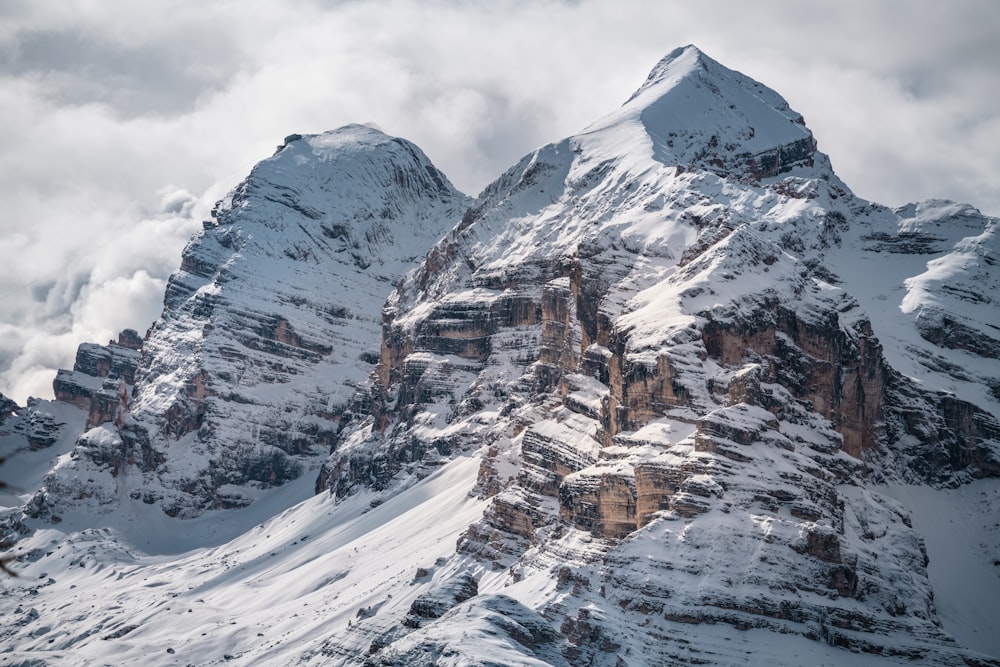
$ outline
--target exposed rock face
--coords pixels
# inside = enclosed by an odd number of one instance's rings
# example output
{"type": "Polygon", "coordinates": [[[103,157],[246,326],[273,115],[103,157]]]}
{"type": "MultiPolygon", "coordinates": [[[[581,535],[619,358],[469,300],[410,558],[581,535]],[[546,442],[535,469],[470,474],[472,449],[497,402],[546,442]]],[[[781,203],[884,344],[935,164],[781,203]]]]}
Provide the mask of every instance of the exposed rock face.
{"type": "Polygon", "coordinates": [[[443,664],[498,665],[517,665],[569,667],[560,650],[566,643],[552,628],[547,620],[513,598],[502,595],[488,595],[456,607],[445,615],[438,626],[424,631],[418,630],[395,641],[390,636],[371,647],[371,655],[366,658],[364,664],[373,667],[393,667],[401,665],[416,667],[430,667],[443,664]],[[440,625],[454,630],[441,632],[440,625]]]}
{"type": "MultiPolygon", "coordinates": [[[[109,341],[108,346],[86,343],[79,346],[73,370],[59,370],[53,382],[55,402],[31,398],[23,410],[0,394],[0,457],[21,456],[24,452],[51,449],[63,450],[85,430],[107,423],[122,427],[127,413],[127,404],[143,341],[134,330],[126,330],[120,333],[117,341],[109,341]]],[[[21,483],[27,484],[29,480],[20,480],[17,486],[22,489],[21,483]]]]}
{"type": "Polygon", "coordinates": [[[125,427],[125,417],[127,410],[129,391],[124,379],[120,378],[118,380],[110,379],[104,381],[100,390],[98,390],[92,399],[88,412],[88,418],[86,424],[88,429],[105,423],[112,422],[120,429],[125,427]]]}
{"type": "Polygon", "coordinates": [[[478,582],[472,575],[464,574],[459,576],[430,592],[420,596],[412,603],[408,614],[404,622],[407,627],[416,628],[428,621],[439,618],[459,603],[463,602],[478,595],[478,582]]]}
{"type": "MultiPolygon", "coordinates": [[[[568,638],[560,653],[572,664],[610,664],[621,646],[643,646],[642,658],[654,664],[688,661],[670,640],[679,624],[720,624],[798,634],[856,650],[955,662],[961,654],[936,621],[921,543],[893,502],[869,488],[869,482],[892,478],[951,484],[997,473],[1000,456],[996,367],[988,330],[996,316],[965,285],[968,273],[934,269],[951,256],[994,258],[997,221],[949,203],[930,202],[894,212],[858,199],[838,180],[804,124],[777,94],[689,48],[670,54],[622,109],[573,138],[536,150],[491,185],[386,303],[379,365],[317,483],[343,496],[361,484],[387,490],[430,472],[443,456],[486,446],[479,487],[493,504],[459,541],[459,552],[510,574],[510,590],[550,576],[553,562],[586,563],[587,580],[540,611],[568,638]],[[988,361],[972,374],[946,362],[958,352],[988,361]],[[592,607],[624,610],[616,623],[592,616],[592,607]],[[917,639],[904,650],[890,637],[901,633],[917,639]],[[899,308],[884,303],[900,290],[908,294],[899,308]],[[934,224],[950,230],[935,236],[923,229],[934,224]]],[[[995,282],[997,271],[983,268],[983,279],[995,282]]]]}
{"type": "Polygon", "coordinates": [[[30,449],[37,450],[49,447],[56,442],[65,424],[61,422],[52,414],[41,409],[35,409],[39,406],[37,401],[30,401],[28,406],[16,417],[6,424],[2,435],[15,435],[23,438],[30,449]]]}
{"type": "Polygon", "coordinates": [[[295,478],[328,452],[350,395],[371,372],[378,355],[379,307],[395,280],[418,261],[437,238],[457,222],[467,201],[414,145],[363,126],[349,126],[323,135],[293,136],[216,207],[212,219],[184,250],[180,269],[168,282],[163,315],[150,329],[143,344],[132,331],[107,347],[82,345],[73,373],[61,373],[56,383],[57,396],[89,410],[88,427],[104,425],[81,440],[74,462],[58,470],[34,506],[41,512],[58,512],[66,494],[53,489],[72,489],[79,468],[93,469],[95,476],[129,478],[132,498],[159,505],[169,514],[187,518],[208,509],[249,505],[258,489],[279,485],[295,478]],[[134,395],[129,398],[126,387],[135,377],[134,395]]]}
{"type": "Polygon", "coordinates": [[[2,394],[0,394],[0,424],[7,420],[10,416],[15,415],[20,408],[19,407],[16,402],[8,398],[2,394]]]}
{"type": "Polygon", "coordinates": [[[78,348],[73,370],[59,370],[52,386],[56,400],[74,405],[90,412],[96,399],[102,391],[105,395],[100,398],[101,404],[88,420],[88,427],[114,420],[118,413],[111,409],[117,401],[111,401],[106,392],[119,393],[119,384],[130,387],[134,382],[143,341],[134,330],[126,329],[120,333],[117,341],[111,341],[105,346],[84,342],[78,348]]]}

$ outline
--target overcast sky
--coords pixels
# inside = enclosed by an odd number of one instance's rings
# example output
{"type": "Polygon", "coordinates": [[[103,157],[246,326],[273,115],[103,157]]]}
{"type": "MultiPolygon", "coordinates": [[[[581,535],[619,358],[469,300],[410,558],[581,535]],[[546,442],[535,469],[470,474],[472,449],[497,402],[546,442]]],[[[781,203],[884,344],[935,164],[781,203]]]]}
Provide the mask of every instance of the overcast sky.
{"type": "Polygon", "coordinates": [[[512,162],[539,145],[568,136],[624,102],[658,60],[675,47],[693,42],[713,58],[776,89],[801,113],[840,176],[860,195],[892,206],[932,196],[966,201],[995,216],[1000,212],[1000,3],[978,0],[925,3],[863,0],[646,2],[634,0],[544,2],[539,0],[346,2],[237,0],[77,0],[1,0],[0,5],[0,275],[0,391],[23,403],[28,394],[49,397],[55,368],[69,367],[80,341],[105,342],[124,326],[144,331],[159,313],[165,280],[179,264],[180,250],[214,203],[289,134],[325,131],[350,122],[369,122],[418,144],[460,189],[474,195],[512,162]]]}

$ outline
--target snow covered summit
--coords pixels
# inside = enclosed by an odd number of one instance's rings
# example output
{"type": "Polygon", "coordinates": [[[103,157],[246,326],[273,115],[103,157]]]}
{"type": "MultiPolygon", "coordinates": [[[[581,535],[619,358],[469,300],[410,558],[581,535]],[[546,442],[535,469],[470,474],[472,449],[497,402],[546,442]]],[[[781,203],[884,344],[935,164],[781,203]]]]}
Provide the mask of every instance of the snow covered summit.
{"type": "Polygon", "coordinates": [[[781,96],[769,88],[738,72],[728,69],[691,45],[673,51],[656,65],[645,82],[618,111],[612,113],[585,130],[582,135],[596,134],[604,141],[624,140],[627,132],[638,125],[647,135],[652,156],[660,162],[689,169],[705,169],[717,173],[758,179],[786,172],[797,166],[811,166],[815,143],[801,116],[792,110],[781,96]]]}
{"type": "MultiPolygon", "coordinates": [[[[533,151],[485,189],[458,225],[402,283],[386,304],[382,356],[365,398],[371,410],[344,428],[319,480],[341,498],[372,488],[387,499],[452,459],[476,452],[483,460],[477,482],[488,507],[459,539],[457,561],[480,574],[479,595],[380,648],[373,664],[406,664],[422,651],[447,656],[465,619],[496,613],[486,595],[503,592],[560,628],[561,656],[570,664],[668,664],[740,662],[722,635],[760,656],[777,636],[799,636],[871,653],[949,664],[978,659],[954,644],[934,611],[934,595],[913,523],[877,482],[959,483],[1000,474],[1000,425],[990,391],[995,365],[966,358],[963,401],[943,390],[959,373],[948,374],[951,341],[884,306],[931,280],[915,278],[943,253],[960,254],[966,268],[933,271],[935,294],[954,294],[993,237],[996,221],[959,207],[928,203],[914,208],[952,231],[933,240],[914,237],[898,213],[858,198],[838,179],[799,116],[771,90],[687,47],[669,55],[625,105],[574,136],[533,151]],[[908,241],[921,242],[928,254],[887,258],[908,241]],[[723,629],[715,642],[706,627],[760,631],[749,638],[723,629]],[[921,382],[907,374],[915,365],[928,371],[921,382]],[[880,336],[904,343],[884,352],[880,336]]],[[[392,626],[388,617],[357,625],[339,646],[356,646],[392,626]]],[[[522,648],[523,664],[551,664],[551,647],[541,642],[522,648]]],[[[980,327],[981,307],[973,317],[947,319],[980,327]]]]}
{"type": "Polygon", "coordinates": [[[82,435],[75,460],[63,462],[49,477],[35,504],[39,512],[60,516],[71,497],[86,494],[101,511],[112,511],[121,497],[162,507],[168,514],[189,517],[210,509],[244,507],[266,490],[306,474],[316,459],[327,453],[349,399],[372,370],[379,353],[380,305],[397,279],[419,261],[428,247],[458,220],[468,201],[415,145],[366,126],[352,125],[318,135],[291,135],[272,157],[262,161],[215,209],[213,217],[183,251],[181,266],[167,285],[163,315],[148,331],[125,414],[82,435]]]}

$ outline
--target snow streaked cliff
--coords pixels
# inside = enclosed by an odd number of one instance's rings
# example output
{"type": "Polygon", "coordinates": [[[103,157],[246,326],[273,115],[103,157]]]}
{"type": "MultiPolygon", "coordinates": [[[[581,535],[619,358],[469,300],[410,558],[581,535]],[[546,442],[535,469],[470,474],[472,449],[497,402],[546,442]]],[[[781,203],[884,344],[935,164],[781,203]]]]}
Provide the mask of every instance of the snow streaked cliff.
{"type": "Polygon", "coordinates": [[[74,505],[72,498],[87,497],[97,512],[114,511],[121,496],[156,505],[173,516],[192,517],[208,509],[243,507],[265,490],[306,474],[329,449],[349,397],[371,372],[378,353],[379,307],[400,276],[416,264],[430,245],[457,221],[467,201],[413,144],[365,126],[355,125],[319,135],[293,135],[215,208],[214,217],[184,250],[181,267],[168,283],[163,314],[147,334],[126,415],[83,434],[72,461],[64,461],[52,472],[34,503],[35,512],[59,515],[74,505]]]}
{"type": "MultiPolygon", "coordinates": [[[[368,396],[372,411],[345,429],[320,479],[341,497],[365,485],[390,496],[454,454],[485,448],[478,489],[490,504],[459,541],[459,557],[487,568],[478,592],[509,594],[559,628],[568,664],[669,664],[691,660],[685,625],[754,628],[820,640],[865,652],[948,663],[964,660],[936,616],[922,543],[906,514],[876,483],[900,480],[955,484],[1000,472],[994,352],[927,327],[929,314],[968,328],[967,341],[988,341],[996,310],[966,287],[973,274],[990,281],[996,221],[951,203],[929,202],[897,212],[860,200],[838,179],[798,115],[775,93],[688,47],[670,54],[623,107],[575,136],[535,151],[486,189],[457,226],[387,302],[382,358],[368,396]],[[960,371],[937,360],[969,354],[960,371]]],[[[444,646],[469,615],[497,613],[472,598],[462,613],[420,623],[418,647],[444,646]]],[[[376,653],[389,665],[416,659],[411,638],[376,653]]],[[[698,659],[727,662],[732,656],[704,646],[698,659]]]]}

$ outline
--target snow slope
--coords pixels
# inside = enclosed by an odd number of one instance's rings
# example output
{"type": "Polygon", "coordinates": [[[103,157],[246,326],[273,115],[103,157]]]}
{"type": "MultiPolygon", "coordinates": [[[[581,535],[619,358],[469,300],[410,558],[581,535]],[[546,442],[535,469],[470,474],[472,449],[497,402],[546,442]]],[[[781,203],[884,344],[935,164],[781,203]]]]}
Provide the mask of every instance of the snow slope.
{"type": "Polygon", "coordinates": [[[1000,259],[999,220],[981,215],[974,207],[938,199],[903,206],[843,247],[828,263],[851,268],[838,274],[845,287],[879,323],[879,336],[893,367],[927,388],[948,393],[995,413],[1000,413],[1000,401],[997,390],[1000,373],[1000,311],[993,296],[1000,287],[997,271],[993,268],[1000,259]]]}
{"type": "Polygon", "coordinates": [[[997,632],[997,621],[1000,617],[1000,520],[997,509],[1000,505],[1000,483],[995,479],[983,479],[956,489],[936,489],[925,486],[893,485],[886,491],[911,511],[914,526],[925,542],[929,563],[928,570],[935,594],[935,605],[945,629],[963,644],[990,656],[1000,656],[1000,636],[997,632]]]}
{"type": "MultiPolygon", "coordinates": [[[[278,504],[253,509],[275,516],[230,541],[205,549],[203,533],[226,520],[221,516],[204,516],[191,522],[173,519],[139,503],[125,503],[117,517],[99,529],[74,530],[72,523],[39,530],[19,546],[30,554],[18,567],[22,578],[9,583],[4,591],[3,664],[112,664],[293,664],[301,659],[314,664],[332,664],[327,638],[344,637],[349,641],[359,617],[376,621],[382,608],[406,610],[414,598],[431,587],[447,568],[436,564],[454,552],[453,535],[481,515],[483,502],[470,495],[478,466],[476,458],[459,458],[411,489],[373,508],[371,494],[360,494],[341,504],[321,495],[282,512],[278,504]],[[122,536],[137,534],[131,523],[144,524],[150,535],[169,534],[174,541],[168,554],[146,555],[122,536]],[[415,582],[416,563],[430,572],[415,582]]],[[[353,641],[353,656],[367,650],[371,632],[358,631],[353,641]]]]}
{"type": "MultiPolygon", "coordinates": [[[[255,511],[277,513],[246,534],[208,549],[199,546],[220,518],[209,513],[193,521],[173,520],[147,508],[135,521],[154,521],[149,534],[170,534],[175,539],[169,554],[149,555],[124,540],[119,526],[77,531],[62,525],[37,532],[20,546],[31,555],[18,565],[22,579],[9,582],[4,591],[3,664],[22,664],[358,664],[374,641],[392,626],[392,614],[405,614],[416,598],[470,563],[455,558],[453,536],[480,516],[486,503],[473,497],[479,457],[461,457],[393,499],[371,508],[372,493],[361,493],[339,503],[320,495],[286,511],[254,504],[255,511]]],[[[468,664],[490,658],[509,665],[566,664],[549,637],[547,661],[507,647],[488,611],[498,604],[491,595],[503,595],[522,606],[503,603],[503,616],[531,620],[530,611],[551,597],[572,601],[571,587],[597,576],[597,566],[569,561],[558,565],[574,573],[561,591],[549,573],[537,572],[518,583],[504,585],[504,577],[480,570],[479,595],[406,638],[395,650],[413,660],[379,664],[421,664],[418,655],[437,655],[439,664],[468,664]]],[[[860,665],[935,664],[931,662],[854,653],[793,635],[775,635],[767,630],[675,623],[668,626],[678,645],[685,646],[678,660],[712,656],[711,664],[773,664],[860,665]]],[[[984,553],[1000,554],[997,530],[981,531],[984,521],[995,521],[988,504],[996,501],[996,484],[986,480],[959,493],[909,487],[894,488],[892,495],[923,494],[923,500],[909,499],[915,522],[928,544],[933,579],[936,549],[972,538],[983,545],[947,561],[946,572],[957,573],[967,561],[982,567],[984,553]],[[986,511],[969,517],[967,497],[987,493],[977,501],[986,511]],[[958,520],[968,529],[942,530],[942,524],[958,520]]],[[[985,592],[971,597],[986,606],[959,604],[957,617],[944,610],[947,598],[937,601],[947,622],[979,634],[989,629],[996,601],[985,592]]],[[[610,606],[593,597],[579,605],[620,630],[636,627],[643,614],[610,606]]],[[[669,535],[657,530],[624,543],[620,549],[646,560],[661,552],[643,541],[669,535]]],[[[968,644],[989,653],[991,636],[968,644]]],[[[643,661],[638,651],[626,664],[665,664],[643,661]]],[[[960,592],[953,580],[937,590],[960,592]]],[[[645,573],[657,581],[655,562],[645,573]]]]}

